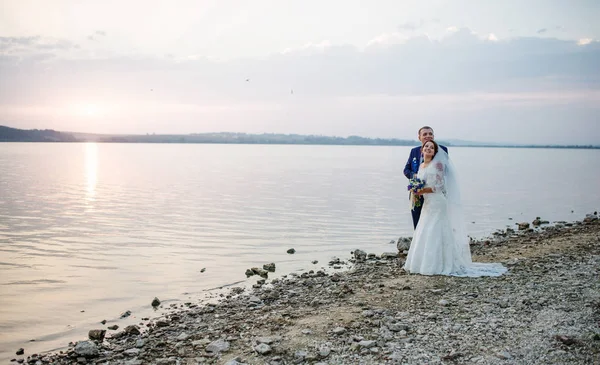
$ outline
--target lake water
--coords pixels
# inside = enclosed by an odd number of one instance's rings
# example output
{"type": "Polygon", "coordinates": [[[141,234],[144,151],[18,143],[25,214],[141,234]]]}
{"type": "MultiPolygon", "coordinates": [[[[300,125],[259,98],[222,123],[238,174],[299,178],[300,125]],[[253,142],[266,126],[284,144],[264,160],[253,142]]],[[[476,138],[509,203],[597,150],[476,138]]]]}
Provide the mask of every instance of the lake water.
{"type": "MultiPolygon", "coordinates": [[[[348,258],[355,247],[376,253],[396,250],[390,241],[413,233],[407,199],[406,180],[402,173],[410,147],[159,144],[74,144],[0,143],[0,362],[12,358],[19,347],[24,347],[27,354],[65,347],[69,342],[85,338],[89,329],[105,327],[98,323],[103,319],[121,326],[139,321],[141,317],[156,315],[149,306],[155,295],[166,303],[197,300],[213,288],[238,282],[244,286],[257,280],[244,277],[245,269],[274,261],[277,266],[277,275],[324,266],[333,257],[348,258]],[[121,320],[118,316],[127,309],[133,312],[130,318],[121,320]],[[285,251],[292,247],[298,251],[292,256],[285,251]]],[[[600,150],[468,148],[450,148],[450,154],[460,174],[470,236],[482,237],[520,221],[532,221],[537,215],[550,221],[579,219],[600,208],[600,150]]]]}

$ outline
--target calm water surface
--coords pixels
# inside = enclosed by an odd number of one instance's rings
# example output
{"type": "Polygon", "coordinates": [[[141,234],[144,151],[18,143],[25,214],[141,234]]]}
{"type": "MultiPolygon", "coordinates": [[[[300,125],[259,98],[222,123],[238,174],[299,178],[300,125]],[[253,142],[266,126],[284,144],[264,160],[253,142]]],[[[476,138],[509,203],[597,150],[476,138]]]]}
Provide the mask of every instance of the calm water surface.
{"type": "MultiPolygon", "coordinates": [[[[256,279],[245,280],[244,270],[275,261],[278,275],[323,266],[334,256],[346,258],[355,247],[377,253],[395,250],[390,240],[413,235],[403,170],[410,147],[140,144],[39,144],[1,143],[0,148],[0,362],[12,358],[20,346],[29,354],[64,347],[68,342],[83,339],[90,328],[104,328],[98,323],[104,319],[122,326],[153,314],[149,304],[156,295],[166,303],[198,299],[214,288],[235,283],[246,285],[256,279]],[[126,309],[134,313],[129,320],[118,319],[126,309]],[[292,246],[298,252],[292,256],[285,251],[292,246]]],[[[600,150],[457,148],[450,148],[450,155],[459,170],[469,231],[472,236],[481,237],[519,221],[531,221],[537,216],[553,221],[579,219],[600,208],[600,193],[591,187],[600,183],[600,150]]]]}

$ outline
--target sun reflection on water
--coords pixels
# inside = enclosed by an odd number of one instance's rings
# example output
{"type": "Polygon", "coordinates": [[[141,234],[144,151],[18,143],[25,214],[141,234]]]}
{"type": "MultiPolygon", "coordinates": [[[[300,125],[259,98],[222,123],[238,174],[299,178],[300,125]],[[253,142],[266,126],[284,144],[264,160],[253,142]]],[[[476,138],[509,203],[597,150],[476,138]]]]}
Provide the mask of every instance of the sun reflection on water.
{"type": "Polygon", "coordinates": [[[89,203],[95,201],[97,178],[97,143],[85,143],[85,165],[86,187],[86,199],[89,203]]]}

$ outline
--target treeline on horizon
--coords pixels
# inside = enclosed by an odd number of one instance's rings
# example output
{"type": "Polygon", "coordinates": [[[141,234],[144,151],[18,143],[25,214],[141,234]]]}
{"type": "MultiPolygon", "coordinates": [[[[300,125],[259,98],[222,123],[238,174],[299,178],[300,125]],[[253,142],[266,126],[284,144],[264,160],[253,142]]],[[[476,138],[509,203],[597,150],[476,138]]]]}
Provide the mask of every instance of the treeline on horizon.
{"type": "MultiPolygon", "coordinates": [[[[36,129],[26,130],[0,126],[0,142],[86,142],[109,143],[190,143],[225,144],[278,144],[301,145],[353,145],[376,146],[415,146],[420,143],[416,140],[370,138],[355,136],[344,137],[309,135],[265,133],[261,134],[234,133],[230,132],[208,133],[200,133],[181,135],[153,134],[137,135],[109,135],[60,132],[49,129],[42,130],[36,129]]],[[[491,144],[465,141],[460,143],[454,143],[440,140],[439,143],[447,146],[478,147],[532,148],[573,148],[598,149],[600,146],[588,145],[527,145],[491,144]]]]}

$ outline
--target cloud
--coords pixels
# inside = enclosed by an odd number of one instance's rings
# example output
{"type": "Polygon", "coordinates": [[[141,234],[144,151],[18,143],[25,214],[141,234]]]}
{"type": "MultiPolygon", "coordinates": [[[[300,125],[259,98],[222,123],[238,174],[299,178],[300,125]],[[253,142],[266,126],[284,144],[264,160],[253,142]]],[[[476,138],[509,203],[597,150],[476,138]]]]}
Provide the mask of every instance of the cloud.
{"type": "MultiPolygon", "coordinates": [[[[494,34],[478,35],[468,28],[461,28],[441,39],[437,40],[424,36],[407,37],[399,33],[382,34],[372,39],[364,49],[351,46],[337,46],[326,40],[288,49],[264,59],[244,59],[221,62],[198,55],[150,58],[142,57],[107,57],[96,59],[85,58],[85,50],[69,60],[56,59],[50,66],[66,80],[73,79],[72,72],[76,69],[79,82],[94,85],[109,82],[126,92],[137,83],[166,84],[175,93],[183,93],[176,98],[194,99],[199,96],[215,98],[274,98],[287,97],[291,88],[295,89],[295,95],[334,95],[338,96],[384,94],[390,95],[465,92],[505,92],[540,91],[549,88],[599,88],[600,76],[596,65],[600,63],[599,43],[589,38],[571,41],[548,38],[522,38],[500,39],[494,34]],[[242,81],[247,78],[252,78],[252,95],[247,95],[248,87],[242,81]]],[[[36,48],[35,56],[47,60],[51,51],[68,50],[73,44],[56,42],[36,48]]],[[[39,46],[39,41],[19,39],[20,43],[39,46]]],[[[0,72],[9,72],[10,65],[2,61],[0,72]]],[[[36,69],[34,59],[30,57],[32,72],[36,69]]],[[[12,56],[11,52],[0,52],[6,56],[12,56]]],[[[27,87],[28,82],[24,81],[20,87],[27,87]]],[[[0,40],[0,48],[7,41],[0,40]]]]}
{"type": "Polygon", "coordinates": [[[401,33],[397,32],[393,32],[391,33],[383,33],[373,38],[367,42],[367,47],[380,46],[387,46],[395,44],[399,44],[405,42],[410,38],[401,33]]]}
{"type": "Polygon", "coordinates": [[[487,38],[490,41],[497,41],[499,40],[495,34],[491,33],[490,33],[487,38]]]}
{"type": "Polygon", "coordinates": [[[418,23],[410,22],[403,23],[397,26],[397,29],[401,31],[414,31],[418,29],[423,27],[426,23],[424,19],[420,19],[418,23]]]}
{"type": "Polygon", "coordinates": [[[42,38],[38,36],[32,36],[30,37],[0,37],[0,45],[31,45],[37,42],[42,38]]]}
{"type": "Polygon", "coordinates": [[[88,36],[87,39],[91,41],[94,41],[98,40],[98,37],[104,37],[106,36],[106,32],[99,30],[97,32],[96,30],[93,34],[88,36]]]}
{"type": "Polygon", "coordinates": [[[594,40],[590,38],[582,38],[577,41],[577,43],[578,45],[583,46],[588,45],[594,42],[594,40]]]}
{"type": "Polygon", "coordinates": [[[542,29],[538,29],[537,32],[538,34],[542,34],[547,32],[549,30],[546,28],[540,28],[542,29]]]}
{"type": "Polygon", "coordinates": [[[53,58],[58,54],[62,54],[79,49],[79,45],[69,41],[68,40],[36,36],[29,37],[0,37],[0,62],[9,63],[34,62],[40,62],[49,60],[53,58]]]}
{"type": "Polygon", "coordinates": [[[316,43],[309,42],[299,47],[290,47],[285,49],[281,52],[282,54],[295,53],[310,53],[316,51],[321,52],[332,46],[331,42],[327,40],[323,40],[323,41],[316,43]]]}
{"type": "MultiPolygon", "coordinates": [[[[66,58],[52,55],[73,51],[67,43],[54,42],[53,52],[42,52],[37,46],[45,43],[39,39],[0,40],[1,47],[24,47],[33,52],[28,54],[0,51],[0,110],[0,120],[20,118],[26,105],[37,105],[41,111],[34,116],[28,114],[27,128],[53,127],[57,129],[98,131],[110,125],[117,131],[137,125],[173,132],[197,132],[211,130],[323,133],[327,134],[396,135],[399,120],[408,121],[403,126],[412,136],[419,123],[433,123],[442,130],[446,119],[455,122],[492,120],[500,126],[507,120],[526,124],[523,118],[546,118],[562,124],[576,118],[579,127],[595,126],[600,100],[600,43],[590,38],[570,41],[546,37],[497,38],[494,34],[477,34],[468,28],[457,29],[438,40],[423,35],[410,37],[394,32],[376,37],[364,48],[321,41],[286,50],[262,59],[212,60],[200,55],[184,57],[99,56],[82,51],[66,58]],[[75,116],[59,114],[59,109],[87,103],[93,104],[105,111],[106,125],[89,126],[75,116]],[[45,115],[44,105],[57,110],[52,118],[45,115]],[[53,119],[57,124],[41,125],[53,119]]],[[[512,129],[505,131],[506,140],[516,132],[512,129]]],[[[458,133],[449,127],[443,134],[458,133]]],[[[524,135],[539,137],[535,131],[524,135]]]]}

